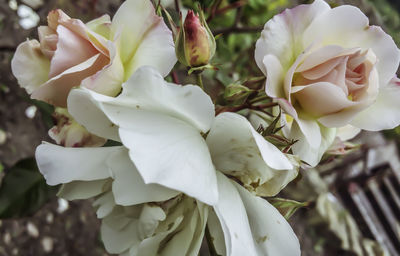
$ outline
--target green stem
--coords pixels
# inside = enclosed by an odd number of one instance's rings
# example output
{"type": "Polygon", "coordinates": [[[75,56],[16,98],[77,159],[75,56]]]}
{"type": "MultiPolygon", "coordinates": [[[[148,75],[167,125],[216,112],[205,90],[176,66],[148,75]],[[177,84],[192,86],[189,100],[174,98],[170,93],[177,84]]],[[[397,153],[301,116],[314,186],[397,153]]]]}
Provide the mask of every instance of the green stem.
{"type": "Polygon", "coordinates": [[[207,241],[208,249],[209,247],[209,252],[211,256],[219,256],[216,251],[215,246],[214,248],[213,238],[212,238],[209,230],[207,224],[205,230],[205,236],[207,241]]]}
{"type": "Polygon", "coordinates": [[[204,91],[204,87],[201,73],[199,74],[197,74],[197,80],[199,87],[203,89],[204,91]]]}

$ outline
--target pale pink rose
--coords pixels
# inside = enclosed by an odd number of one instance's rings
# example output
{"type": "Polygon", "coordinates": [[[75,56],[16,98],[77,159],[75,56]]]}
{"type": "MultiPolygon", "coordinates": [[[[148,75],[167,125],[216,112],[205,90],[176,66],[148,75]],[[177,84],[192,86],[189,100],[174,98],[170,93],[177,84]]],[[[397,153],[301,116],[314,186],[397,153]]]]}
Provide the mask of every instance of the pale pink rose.
{"type": "Polygon", "coordinates": [[[103,145],[106,143],[107,139],[102,138],[90,133],[82,126],[76,122],[72,116],[68,113],[67,109],[61,108],[56,108],[55,112],[53,113],[53,117],[55,121],[56,125],[52,127],[49,131],[49,136],[58,144],[65,147],[98,147],[103,145]]]}
{"type": "Polygon", "coordinates": [[[255,58],[258,66],[267,77],[266,86],[266,93],[277,100],[287,115],[286,135],[300,141],[293,146],[294,152],[311,165],[316,165],[325,151],[333,142],[337,128],[348,126],[356,132],[360,129],[375,130],[390,129],[400,124],[400,101],[396,100],[400,95],[400,87],[392,80],[396,75],[400,59],[400,52],[392,38],[379,27],[369,25],[368,18],[356,7],[345,5],[331,9],[329,5],[321,0],[316,0],[313,4],[300,6],[283,12],[267,22],[256,45],[255,58]]]}
{"type": "Polygon", "coordinates": [[[140,66],[149,65],[155,67],[165,76],[169,73],[176,61],[172,36],[171,32],[160,17],[156,15],[154,8],[150,1],[128,0],[121,5],[111,22],[109,15],[105,15],[86,24],[77,19],[72,19],[60,10],[54,10],[48,14],[48,26],[42,26],[38,27],[39,40],[29,40],[19,45],[12,61],[12,70],[21,87],[25,88],[32,98],[45,101],[56,106],[66,107],[66,99],[71,88],[81,85],[100,93],[110,96],[117,96],[121,90],[121,85],[140,66]]]}

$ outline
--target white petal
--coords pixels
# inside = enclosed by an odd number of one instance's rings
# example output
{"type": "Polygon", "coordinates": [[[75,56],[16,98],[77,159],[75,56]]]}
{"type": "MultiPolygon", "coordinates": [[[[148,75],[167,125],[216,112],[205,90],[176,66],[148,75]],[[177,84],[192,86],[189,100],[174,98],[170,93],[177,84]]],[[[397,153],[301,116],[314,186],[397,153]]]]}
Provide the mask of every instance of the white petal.
{"type": "MultiPolygon", "coordinates": [[[[300,129],[300,130],[303,135],[301,138],[307,140],[307,142],[310,146],[314,148],[318,148],[320,146],[321,142],[321,132],[317,120],[302,115],[295,119],[297,124],[300,129]]],[[[291,137],[291,138],[298,139],[298,138],[291,137]]]]}
{"type": "Polygon", "coordinates": [[[171,32],[164,22],[160,21],[147,33],[145,35],[137,49],[133,57],[127,65],[125,77],[129,78],[139,67],[148,65],[153,67],[157,69],[163,77],[167,76],[171,70],[174,66],[177,60],[175,52],[175,46],[173,40],[172,34],[171,32]]]}
{"type": "Polygon", "coordinates": [[[302,46],[302,35],[312,21],[326,12],[330,10],[330,8],[328,4],[321,0],[316,0],[313,4],[307,5],[300,5],[292,9],[288,9],[280,14],[275,16],[266,23],[261,35],[256,44],[255,56],[256,62],[260,69],[266,74],[263,65],[264,56],[268,54],[275,55],[280,60],[281,64],[285,71],[290,67],[293,61],[293,56],[298,56],[308,45],[302,46]]]}
{"type": "MultiPolygon", "coordinates": [[[[214,204],[218,198],[215,172],[207,146],[203,138],[198,131],[184,122],[164,115],[145,111],[132,111],[126,108],[114,108],[115,113],[119,112],[118,116],[122,119],[130,122],[128,125],[125,121],[120,130],[120,136],[123,143],[126,147],[130,149],[130,156],[137,168],[146,183],[156,183],[172,189],[177,190],[208,204],[214,204]]],[[[113,111],[110,107],[108,111],[113,111]]]]}
{"type": "Polygon", "coordinates": [[[136,71],[134,75],[123,85],[123,92],[113,101],[105,103],[108,105],[123,105],[127,107],[131,107],[133,111],[147,110],[165,114],[187,122],[205,133],[210,129],[215,113],[214,106],[210,97],[202,90],[197,86],[190,85],[182,86],[165,82],[163,78],[154,68],[148,67],[142,67],[136,71]]]}
{"type": "Polygon", "coordinates": [[[63,184],[58,193],[57,196],[61,197],[65,199],[70,200],[88,199],[103,193],[107,183],[112,181],[109,179],[102,179],[104,180],[82,181],[73,181],[69,183],[63,184]]]}
{"type": "Polygon", "coordinates": [[[337,134],[335,135],[341,139],[339,140],[345,141],[353,139],[356,136],[360,133],[361,129],[353,126],[351,125],[348,125],[341,127],[337,129],[337,134]]]}
{"type": "Polygon", "coordinates": [[[40,86],[48,80],[48,75],[50,67],[50,62],[43,54],[40,49],[40,43],[36,40],[28,40],[28,41],[21,43],[17,48],[13,58],[11,62],[11,67],[13,75],[17,78],[19,85],[26,90],[29,95],[40,86]]]}
{"type": "Polygon", "coordinates": [[[154,202],[165,201],[179,194],[180,193],[156,184],[145,184],[139,173],[129,157],[127,150],[121,150],[111,154],[107,162],[114,181],[113,180],[112,189],[116,203],[120,205],[134,205],[149,202],[154,202]]]}
{"type": "Polygon", "coordinates": [[[290,130],[289,138],[293,139],[298,140],[292,147],[293,153],[299,157],[299,158],[307,163],[313,167],[317,165],[325,152],[333,142],[335,138],[336,134],[336,128],[330,128],[322,126],[318,126],[319,131],[319,135],[321,140],[320,144],[315,146],[311,145],[302,132],[296,122],[294,122],[290,130]]]}
{"type": "Polygon", "coordinates": [[[290,226],[284,218],[277,210],[264,199],[252,195],[238,184],[230,180],[219,173],[218,178],[220,193],[220,198],[219,202],[214,209],[220,221],[224,235],[227,255],[231,256],[252,255],[274,255],[291,256],[300,255],[300,246],[297,238],[290,226]]]}
{"type": "Polygon", "coordinates": [[[236,183],[234,183],[236,188],[239,193],[247,214],[252,234],[258,254],[259,255],[271,255],[290,256],[301,255],[300,245],[296,235],[289,224],[276,208],[275,208],[264,199],[252,195],[246,190],[236,183]]]}
{"type": "Polygon", "coordinates": [[[135,0],[127,0],[121,6],[113,18],[112,23],[112,37],[116,38],[120,36],[120,54],[123,63],[127,65],[127,72],[125,78],[129,78],[136,69],[140,66],[147,65],[151,65],[156,68],[165,76],[169,73],[176,61],[172,33],[164,23],[162,17],[157,16],[151,1],[135,0]]]}
{"type": "Polygon", "coordinates": [[[124,149],[120,147],[82,148],[66,148],[51,144],[42,144],[37,147],[35,155],[40,172],[42,173],[49,185],[57,185],[63,183],[67,183],[78,180],[83,181],[104,179],[110,177],[110,174],[106,162],[108,157],[111,153],[124,149]]]}
{"type": "MultiPolygon", "coordinates": [[[[217,175],[218,179],[219,201],[214,207],[214,210],[219,219],[224,235],[226,255],[231,256],[257,255],[254,240],[245,208],[235,185],[227,178],[223,174],[219,173],[217,175]]],[[[263,216],[264,220],[269,216],[263,216]]]]}
{"type": "MultiPolygon", "coordinates": [[[[111,139],[116,141],[120,141],[118,133],[118,127],[111,122],[102,110],[101,104],[92,97],[93,92],[84,88],[79,89],[75,89],[70,92],[68,99],[68,112],[73,116],[75,120],[86,128],[90,132],[104,138],[111,139]]],[[[97,95],[97,98],[102,97],[106,100],[112,100],[109,97],[101,95],[97,95]]]]}
{"type": "Polygon", "coordinates": [[[400,100],[400,84],[399,80],[395,78],[386,87],[380,88],[378,97],[375,103],[357,115],[351,123],[354,126],[365,130],[376,131],[394,128],[400,124],[400,100]]]}
{"type": "Polygon", "coordinates": [[[279,60],[275,55],[269,55],[271,54],[264,56],[263,63],[264,73],[267,77],[266,84],[266,92],[268,96],[276,98],[280,98],[285,97],[285,94],[283,90],[282,86],[284,79],[284,73],[283,68],[279,60]]]}

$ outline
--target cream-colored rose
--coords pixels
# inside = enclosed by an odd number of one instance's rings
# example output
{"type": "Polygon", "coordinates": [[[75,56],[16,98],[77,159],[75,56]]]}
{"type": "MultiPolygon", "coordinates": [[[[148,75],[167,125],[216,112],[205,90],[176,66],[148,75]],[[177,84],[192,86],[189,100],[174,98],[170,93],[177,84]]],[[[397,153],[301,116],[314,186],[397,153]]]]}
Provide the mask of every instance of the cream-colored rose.
{"type": "Polygon", "coordinates": [[[356,7],[345,5],[331,9],[328,4],[321,0],[316,0],[313,4],[300,6],[283,12],[267,22],[256,45],[255,58],[258,66],[267,77],[266,93],[275,99],[285,111],[287,125],[284,130],[287,136],[300,140],[293,147],[294,152],[311,165],[316,165],[325,151],[334,140],[338,128],[346,127],[357,132],[359,128],[369,130],[379,130],[392,128],[400,124],[400,103],[397,99],[400,95],[400,87],[392,80],[396,75],[400,59],[400,52],[391,37],[379,27],[369,25],[368,18],[356,7]]]}
{"type": "Polygon", "coordinates": [[[39,40],[28,40],[19,45],[12,61],[12,70],[21,87],[25,88],[32,98],[45,101],[56,106],[66,107],[66,99],[71,88],[82,85],[97,92],[110,96],[115,96],[121,92],[121,84],[140,66],[149,65],[155,67],[165,76],[169,73],[176,61],[172,36],[171,32],[160,17],[156,15],[152,3],[147,0],[127,0],[121,6],[111,22],[109,15],[105,15],[86,24],[77,19],[73,19],[60,10],[51,11],[48,16],[48,26],[42,26],[38,27],[39,40]]]}

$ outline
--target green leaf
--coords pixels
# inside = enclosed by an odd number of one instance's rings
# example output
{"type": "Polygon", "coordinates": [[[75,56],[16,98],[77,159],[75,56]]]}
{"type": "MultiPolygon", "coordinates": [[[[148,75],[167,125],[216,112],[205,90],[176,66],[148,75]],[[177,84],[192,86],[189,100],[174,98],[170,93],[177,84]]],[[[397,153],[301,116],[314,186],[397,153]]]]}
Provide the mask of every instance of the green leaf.
{"type": "Polygon", "coordinates": [[[48,199],[55,195],[59,187],[52,187],[47,185],[43,177],[38,170],[35,160],[32,157],[19,162],[13,167],[7,171],[2,181],[0,189],[0,218],[13,218],[29,216],[33,215],[38,210],[48,201],[48,199]]]}
{"type": "Polygon", "coordinates": [[[310,204],[307,202],[300,202],[293,200],[281,198],[271,198],[267,200],[273,205],[273,206],[277,208],[282,215],[287,219],[288,219],[300,208],[308,206],[310,204]]]}

